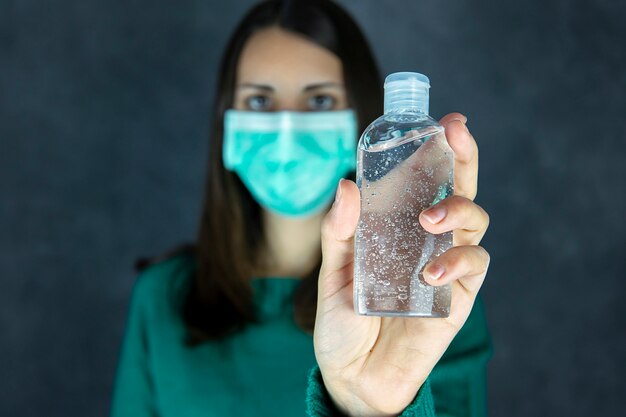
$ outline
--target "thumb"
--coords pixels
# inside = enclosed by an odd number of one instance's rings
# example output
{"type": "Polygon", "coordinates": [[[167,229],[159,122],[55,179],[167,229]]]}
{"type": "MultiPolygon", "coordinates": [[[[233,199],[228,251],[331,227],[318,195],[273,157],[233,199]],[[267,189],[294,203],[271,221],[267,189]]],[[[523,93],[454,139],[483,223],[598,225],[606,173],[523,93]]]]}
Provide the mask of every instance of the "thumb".
{"type": "Polygon", "coordinates": [[[352,277],[354,254],[354,235],[359,217],[360,205],[360,192],[355,183],[349,180],[341,179],[338,185],[335,201],[331,209],[326,215],[322,224],[322,262],[319,281],[319,292],[322,297],[328,297],[350,283],[352,277]]]}

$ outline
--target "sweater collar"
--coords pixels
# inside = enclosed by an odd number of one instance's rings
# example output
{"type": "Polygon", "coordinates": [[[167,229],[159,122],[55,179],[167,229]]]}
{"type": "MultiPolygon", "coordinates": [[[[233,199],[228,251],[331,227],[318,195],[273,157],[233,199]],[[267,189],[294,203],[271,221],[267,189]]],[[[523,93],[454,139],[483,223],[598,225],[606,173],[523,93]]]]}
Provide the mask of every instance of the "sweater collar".
{"type": "Polygon", "coordinates": [[[293,310],[293,295],[297,287],[300,283],[301,279],[293,277],[256,277],[251,280],[251,284],[254,292],[254,303],[259,320],[265,321],[282,316],[286,314],[290,315],[293,310]]]}

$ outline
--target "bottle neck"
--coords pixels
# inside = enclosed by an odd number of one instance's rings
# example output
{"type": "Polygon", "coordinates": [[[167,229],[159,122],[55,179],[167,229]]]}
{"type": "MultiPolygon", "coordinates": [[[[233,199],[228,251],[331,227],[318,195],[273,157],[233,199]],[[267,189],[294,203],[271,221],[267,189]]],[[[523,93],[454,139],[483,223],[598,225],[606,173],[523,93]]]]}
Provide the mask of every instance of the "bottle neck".
{"type": "Polygon", "coordinates": [[[429,100],[428,89],[402,89],[389,91],[385,91],[384,100],[384,113],[396,110],[405,110],[418,111],[428,115],[429,109],[429,100]]]}

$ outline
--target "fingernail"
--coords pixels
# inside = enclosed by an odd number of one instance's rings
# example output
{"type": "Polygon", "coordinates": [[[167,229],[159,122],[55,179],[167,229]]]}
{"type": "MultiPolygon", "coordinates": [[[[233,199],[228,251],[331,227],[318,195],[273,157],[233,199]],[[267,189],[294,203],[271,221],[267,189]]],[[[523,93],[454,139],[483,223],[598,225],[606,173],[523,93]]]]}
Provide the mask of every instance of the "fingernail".
{"type": "Polygon", "coordinates": [[[343,180],[344,179],[340,179],[340,180],[337,187],[335,198],[335,204],[339,202],[341,198],[342,191],[341,190],[341,184],[343,180]]]}
{"type": "Polygon", "coordinates": [[[464,126],[467,122],[467,117],[463,115],[459,116],[461,117],[455,117],[451,119],[446,123],[444,127],[446,127],[450,124],[455,121],[457,121],[461,122],[464,126]]]}
{"type": "Polygon", "coordinates": [[[447,210],[441,206],[434,206],[422,212],[423,217],[432,224],[436,224],[443,220],[447,214],[447,210]]]}
{"type": "Polygon", "coordinates": [[[468,118],[464,115],[463,114],[461,118],[456,118],[452,120],[457,120],[461,122],[465,125],[466,124],[468,119],[466,119],[468,118]]]}
{"type": "Polygon", "coordinates": [[[444,274],[445,270],[445,268],[441,265],[437,263],[432,263],[427,266],[424,270],[424,275],[429,279],[433,280],[437,280],[444,274]]]}
{"type": "Polygon", "coordinates": [[[465,122],[461,119],[455,118],[449,122],[443,127],[446,129],[448,129],[450,124],[451,124],[455,121],[457,121],[461,122],[463,130],[464,129],[468,134],[469,132],[469,128],[467,127],[466,120],[465,122]]]}

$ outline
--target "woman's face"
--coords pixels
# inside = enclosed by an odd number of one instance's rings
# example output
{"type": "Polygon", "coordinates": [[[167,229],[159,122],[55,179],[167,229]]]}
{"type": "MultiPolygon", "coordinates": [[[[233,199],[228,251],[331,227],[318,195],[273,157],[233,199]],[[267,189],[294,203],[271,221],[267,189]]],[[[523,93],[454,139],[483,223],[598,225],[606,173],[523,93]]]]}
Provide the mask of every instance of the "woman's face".
{"type": "Polygon", "coordinates": [[[250,37],[244,47],[238,64],[234,99],[234,108],[238,110],[259,111],[278,111],[282,110],[301,111],[327,111],[344,109],[348,106],[342,71],[341,60],[331,52],[303,37],[274,26],[260,31],[250,37]]]}

